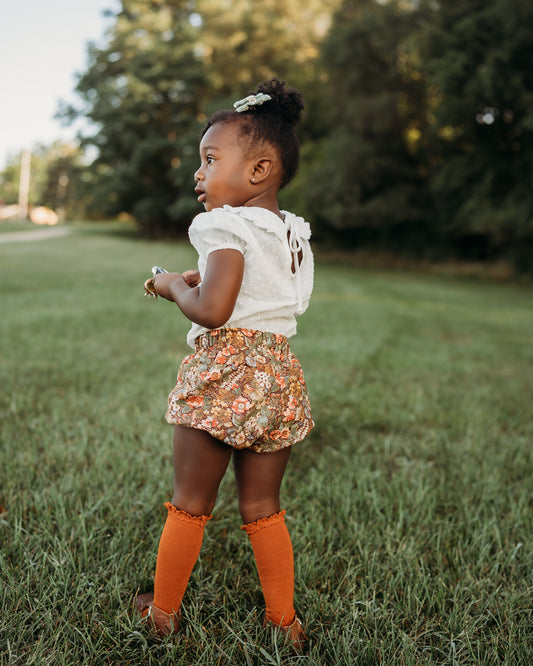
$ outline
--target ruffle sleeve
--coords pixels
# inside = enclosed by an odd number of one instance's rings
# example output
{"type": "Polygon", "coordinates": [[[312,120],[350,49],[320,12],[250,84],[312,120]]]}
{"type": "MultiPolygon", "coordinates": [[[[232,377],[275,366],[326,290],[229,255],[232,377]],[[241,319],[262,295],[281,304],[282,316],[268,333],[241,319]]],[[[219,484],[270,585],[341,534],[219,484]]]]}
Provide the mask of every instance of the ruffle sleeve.
{"type": "Polygon", "coordinates": [[[239,215],[224,209],[214,209],[213,211],[201,213],[195,217],[189,228],[188,234],[191,243],[201,257],[206,257],[213,251],[225,249],[233,249],[245,254],[249,232],[245,222],[239,215]]]}

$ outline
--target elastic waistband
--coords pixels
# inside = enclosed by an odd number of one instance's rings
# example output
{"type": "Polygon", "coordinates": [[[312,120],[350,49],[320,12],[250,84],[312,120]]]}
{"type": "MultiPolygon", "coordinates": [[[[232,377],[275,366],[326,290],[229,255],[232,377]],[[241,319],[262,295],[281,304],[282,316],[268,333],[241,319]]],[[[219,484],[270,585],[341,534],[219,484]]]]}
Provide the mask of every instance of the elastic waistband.
{"type": "Polygon", "coordinates": [[[237,347],[248,346],[255,346],[262,343],[272,348],[285,349],[288,347],[288,339],[284,336],[280,334],[255,330],[239,328],[222,328],[212,330],[198,336],[195,340],[195,347],[196,351],[217,345],[224,344],[231,344],[237,347]]]}

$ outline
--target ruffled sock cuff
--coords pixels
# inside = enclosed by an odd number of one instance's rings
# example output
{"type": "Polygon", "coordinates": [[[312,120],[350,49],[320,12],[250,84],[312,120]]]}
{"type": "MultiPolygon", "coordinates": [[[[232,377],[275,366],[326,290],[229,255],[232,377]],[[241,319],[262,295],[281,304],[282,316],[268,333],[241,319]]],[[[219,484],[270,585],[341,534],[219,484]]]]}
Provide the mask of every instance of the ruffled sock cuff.
{"type": "Polygon", "coordinates": [[[167,502],[163,505],[168,509],[168,518],[188,523],[189,524],[195,525],[201,528],[205,527],[206,523],[213,517],[209,515],[194,516],[184,511],[177,509],[171,502],[167,502]]]}
{"type": "Polygon", "coordinates": [[[281,510],[281,511],[277,513],[265,518],[261,518],[253,522],[241,526],[241,529],[245,531],[249,536],[265,528],[267,528],[279,523],[284,522],[285,510],[281,510]]]}

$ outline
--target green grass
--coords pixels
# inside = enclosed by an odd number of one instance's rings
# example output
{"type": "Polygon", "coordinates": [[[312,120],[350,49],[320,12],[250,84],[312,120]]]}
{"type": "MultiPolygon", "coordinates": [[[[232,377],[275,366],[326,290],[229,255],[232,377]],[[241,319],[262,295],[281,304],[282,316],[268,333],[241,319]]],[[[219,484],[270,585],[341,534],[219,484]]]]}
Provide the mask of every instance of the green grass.
{"type": "Polygon", "coordinates": [[[20,231],[27,231],[36,230],[44,227],[40,227],[28,220],[0,220],[0,236],[4,233],[8,233],[20,231]]]}
{"type": "Polygon", "coordinates": [[[151,589],[159,534],[172,488],[171,432],[162,415],[185,345],[188,323],[170,303],[144,300],[141,286],[152,264],[181,269],[194,267],[194,253],[186,244],[139,241],[125,227],[79,226],[67,238],[0,245],[1,310],[0,425],[0,664],[406,664],[533,664],[532,442],[533,438],[533,293],[525,286],[419,274],[355,269],[339,264],[317,263],[315,296],[292,344],[306,371],[317,426],[306,442],[296,446],[283,486],[283,505],[287,510],[296,558],[297,606],[308,626],[312,644],[306,657],[292,657],[286,646],[260,628],[262,601],[249,544],[240,529],[234,480],[228,471],[185,600],[181,638],[158,640],[145,633],[131,609],[135,592],[151,589]]]}

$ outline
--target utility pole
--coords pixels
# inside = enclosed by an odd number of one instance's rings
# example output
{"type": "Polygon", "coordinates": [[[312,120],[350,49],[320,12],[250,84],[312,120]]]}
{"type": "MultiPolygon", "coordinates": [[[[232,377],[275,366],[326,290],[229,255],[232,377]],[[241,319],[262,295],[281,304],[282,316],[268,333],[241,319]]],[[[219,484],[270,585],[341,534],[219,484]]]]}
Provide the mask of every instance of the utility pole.
{"type": "Polygon", "coordinates": [[[19,199],[18,203],[19,207],[19,217],[25,220],[28,216],[28,206],[29,196],[30,178],[31,156],[31,152],[28,150],[23,150],[21,157],[21,165],[19,187],[19,199]]]}

